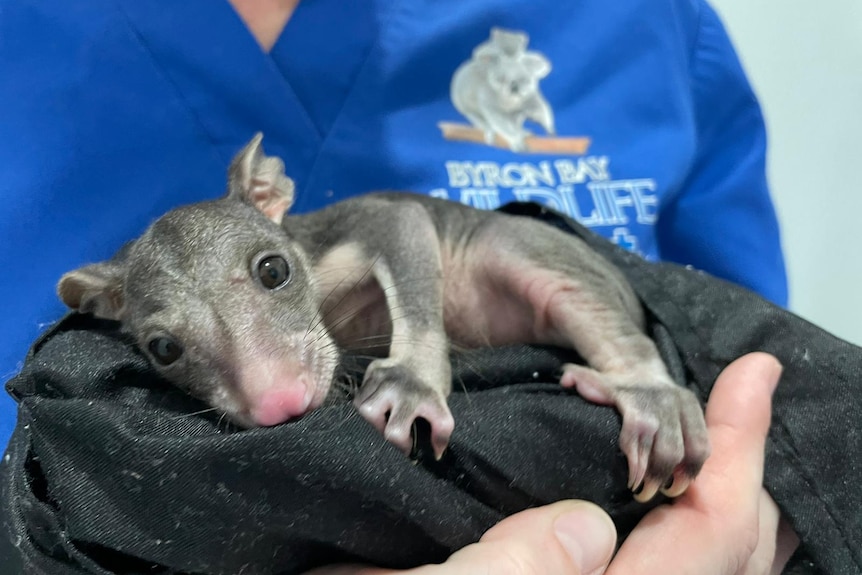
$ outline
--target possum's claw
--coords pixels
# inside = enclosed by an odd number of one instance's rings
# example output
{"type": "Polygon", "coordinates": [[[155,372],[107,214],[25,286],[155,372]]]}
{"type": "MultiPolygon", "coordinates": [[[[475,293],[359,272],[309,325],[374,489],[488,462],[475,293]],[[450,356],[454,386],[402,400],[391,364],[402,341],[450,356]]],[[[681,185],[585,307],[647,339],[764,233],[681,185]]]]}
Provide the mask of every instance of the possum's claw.
{"type": "Polygon", "coordinates": [[[675,473],[674,478],[669,486],[661,488],[661,492],[668,497],[674,498],[684,493],[690,484],[692,479],[686,475],[675,473]]]}
{"type": "Polygon", "coordinates": [[[432,446],[436,459],[440,459],[448,445],[454,426],[454,419],[450,411],[444,394],[416,377],[409,368],[389,359],[373,361],[367,370],[363,384],[356,396],[354,402],[362,416],[371,423],[387,440],[409,456],[413,447],[412,428],[416,418],[423,418],[430,424],[432,446]]]}
{"type": "Polygon", "coordinates": [[[564,387],[576,387],[584,398],[595,403],[615,405],[622,415],[623,421],[619,444],[627,458],[629,466],[628,486],[635,492],[635,499],[642,502],[648,501],[660,490],[667,496],[674,497],[682,494],[699,471],[710,450],[705,420],[698,400],[691,391],[669,382],[648,383],[636,374],[614,375],[603,373],[581,365],[567,364],[560,382],[564,387]]]}

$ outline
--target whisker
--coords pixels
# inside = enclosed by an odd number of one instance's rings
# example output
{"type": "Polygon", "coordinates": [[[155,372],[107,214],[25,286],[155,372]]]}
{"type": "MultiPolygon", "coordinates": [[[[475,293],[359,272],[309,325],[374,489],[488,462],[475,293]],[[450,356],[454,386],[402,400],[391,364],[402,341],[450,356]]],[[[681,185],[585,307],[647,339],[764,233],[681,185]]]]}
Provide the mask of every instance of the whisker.
{"type": "MultiPolygon", "coordinates": [[[[319,321],[310,329],[315,329],[321,322],[326,320],[331,311],[338,308],[348,296],[356,290],[364,281],[372,271],[374,267],[380,259],[381,255],[379,255],[370,262],[363,273],[332,307],[329,308],[326,313],[322,313],[319,321]]],[[[326,302],[341,284],[351,276],[347,274],[329,293],[319,305],[319,309],[323,309],[326,302]]]]}
{"type": "MultiPolygon", "coordinates": [[[[429,275],[427,276],[417,276],[399,281],[385,288],[381,286],[381,288],[384,293],[390,290],[421,282],[430,282],[441,281],[442,277],[438,275],[429,275]]],[[[411,292],[402,292],[406,294],[411,292]]]]}
{"type": "Polygon", "coordinates": [[[348,352],[358,349],[362,349],[369,346],[375,347],[388,346],[391,342],[390,335],[382,335],[380,336],[369,336],[352,339],[348,344],[340,346],[343,351],[348,352]]]}
{"type": "Polygon", "coordinates": [[[214,411],[217,411],[218,408],[214,407],[209,408],[194,412],[175,416],[174,416],[169,419],[179,419],[196,416],[214,411]]]}
{"type": "Polygon", "coordinates": [[[337,328],[346,323],[357,317],[362,313],[364,308],[357,308],[352,310],[349,310],[341,316],[335,321],[331,323],[327,326],[330,333],[337,330],[337,328]]]}
{"type": "MultiPolygon", "coordinates": [[[[226,419],[227,413],[225,410],[219,418],[216,425],[217,430],[220,430],[222,421],[226,419]]],[[[230,423],[228,420],[225,429],[225,433],[227,433],[228,429],[228,427],[227,427],[230,423]]]]}
{"type": "Polygon", "coordinates": [[[376,355],[371,354],[349,353],[349,359],[362,360],[368,360],[372,361],[377,359],[381,359],[381,357],[376,355]]]}
{"type": "MultiPolygon", "coordinates": [[[[336,303],[328,308],[315,323],[307,328],[309,332],[317,328],[321,322],[326,322],[334,311],[338,309],[348,296],[364,284],[364,281],[379,260],[382,255],[378,255],[367,267],[359,278],[339,299],[336,303]]],[[[416,277],[396,283],[386,287],[380,287],[384,294],[394,289],[400,289],[407,285],[421,282],[436,281],[440,279],[439,276],[422,276],[416,277]]],[[[319,309],[323,309],[326,303],[343,283],[350,277],[348,274],[339,282],[333,287],[319,305],[319,309]]],[[[410,294],[410,291],[405,291],[404,294],[410,294]]],[[[343,321],[339,321],[335,325],[339,325],[343,321]]],[[[334,326],[330,325],[330,329],[334,326]]]]}
{"type": "MultiPolygon", "coordinates": [[[[361,315],[365,308],[357,308],[352,310],[346,310],[344,314],[338,318],[328,326],[330,333],[337,330],[337,328],[361,315]]],[[[395,316],[394,318],[390,318],[390,321],[399,321],[408,317],[409,317],[409,313],[401,316],[395,316]]],[[[315,341],[317,341],[327,335],[322,333],[318,337],[315,341]]],[[[399,306],[393,309],[400,309],[404,306],[399,306]]]]}
{"type": "MultiPolygon", "coordinates": [[[[319,321],[325,320],[326,316],[334,309],[336,309],[344,300],[350,294],[357,289],[363,278],[367,276],[371,269],[370,265],[361,276],[359,281],[355,282],[349,289],[345,291],[337,302],[329,308],[327,312],[321,314],[321,318],[315,326],[319,325],[319,321]]],[[[346,281],[352,277],[350,273],[343,275],[340,281],[333,286],[329,291],[329,292],[321,301],[318,305],[318,309],[322,310],[326,307],[325,305],[329,300],[346,281]]],[[[334,273],[335,269],[331,271],[334,273]]]]}

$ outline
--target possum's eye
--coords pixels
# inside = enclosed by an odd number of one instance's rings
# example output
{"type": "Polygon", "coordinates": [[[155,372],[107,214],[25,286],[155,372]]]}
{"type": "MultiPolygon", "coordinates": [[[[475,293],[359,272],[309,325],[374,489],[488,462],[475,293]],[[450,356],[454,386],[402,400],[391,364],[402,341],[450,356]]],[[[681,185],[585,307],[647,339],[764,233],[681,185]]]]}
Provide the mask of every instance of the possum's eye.
{"type": "Polygon", "coordinates": [[[163,336],[158,336],[149,341],[148,348],[151,353],[158,363],[166,366],[172,364],[180,358],[183,352],[182,348],[176,341],[169,337],[163,336]]]}
{"type": "Polygon", "coordinates": [[[276,255],[271,255],[261,259],[257,265],[256,273],[262,285],[269,290],[275,290],[281,288],[288,282],[290,275],[290,269],[288,264],[283,257],[276,255]]]}

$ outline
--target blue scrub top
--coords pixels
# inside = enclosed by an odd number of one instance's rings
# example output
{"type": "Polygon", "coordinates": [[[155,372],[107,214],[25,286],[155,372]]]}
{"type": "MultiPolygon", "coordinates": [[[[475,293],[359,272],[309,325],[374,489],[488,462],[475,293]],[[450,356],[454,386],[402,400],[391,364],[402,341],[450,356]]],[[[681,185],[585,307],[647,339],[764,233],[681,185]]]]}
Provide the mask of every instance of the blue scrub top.
{"type": "MultiPolygon", "coordinates": [[[[271,53],[265,55],[227,2],[215,0],[77,0],[74,8],[49,0],[0,0],[0,129],[0,254],[3,344],[0,348],[0,376],[13,376],[36,334],[64,312],[53,290],[61,274],[82,264],[105,259],[170,207],[221,195],[230,158],[256,131],[264,131],[266,153],[281,156],[298,189],[296,211],[308,211],[335,200],[375,189],[405,189],[492,209],[512,200],[538,201],[564,211],[601,234],[648,258],[681,262],[750,287],[779,304],[786,304],[786,282],[777,224],[765,181],[765,135],[761,112],[718,17],[706,3],[696,0],[586,0],[573,4],[549,0],[302,0],[271,53]],[[545,102],[522,125],[532,133],[522,150],[501,138],[487,138],[480,121],[520,111],[503,109],[495,96],[525,74],[533,80],[520,86],[545,102]],[[459,111],[453,96],[480,94],[477,121],[459,111]],[[460,66],[469,65],[485,74],[465,87],[453,81],[460,66]],[[537,116],[553,117],[554,134],[537,116]]],[[[0,398],[0,445],[14,425],[14,402],[0,398]]]]}

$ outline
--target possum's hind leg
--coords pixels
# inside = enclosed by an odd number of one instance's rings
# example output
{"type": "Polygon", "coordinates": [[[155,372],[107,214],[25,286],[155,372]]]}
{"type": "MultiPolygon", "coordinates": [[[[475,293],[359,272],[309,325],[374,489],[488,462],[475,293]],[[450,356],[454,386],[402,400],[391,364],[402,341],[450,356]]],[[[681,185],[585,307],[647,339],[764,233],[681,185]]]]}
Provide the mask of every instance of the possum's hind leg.
{"type": "Polygon", "coordinates": [[[709,443],[702,409],[694,393],[673,383],[653,341],[643,331],[643,313],[633,293],[619,272],[577,238],[550,227],[527,221],[514,221],[507,225],[509,233],[496,235],[516,239],[499,241],[495,266],[517,298],[528,303],[531,309],[535,342],[573,347],[590,366],[567,364],[560,382],[563,386],[576,388],[585,399],[596,403],[613,405],[620,411],[623,420],[620,444],[629,462],[629,486],[637,492],[637,500],[648,501],[660,488],[671,497],[682,493],[700,469],[709,452],[709,443]]]}

